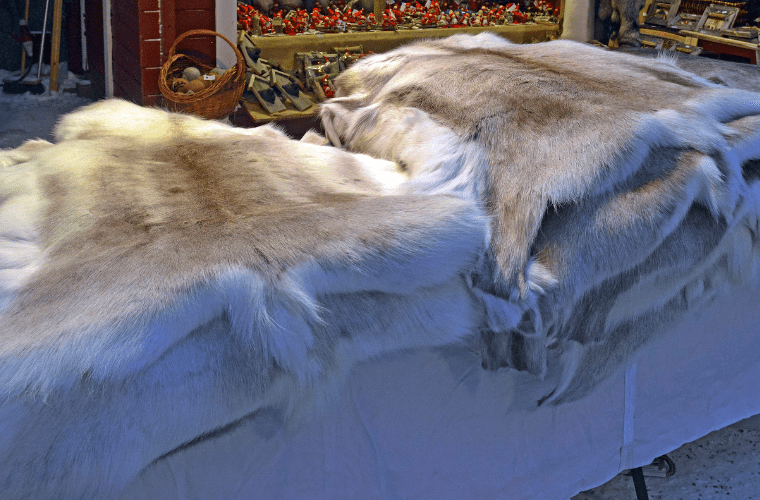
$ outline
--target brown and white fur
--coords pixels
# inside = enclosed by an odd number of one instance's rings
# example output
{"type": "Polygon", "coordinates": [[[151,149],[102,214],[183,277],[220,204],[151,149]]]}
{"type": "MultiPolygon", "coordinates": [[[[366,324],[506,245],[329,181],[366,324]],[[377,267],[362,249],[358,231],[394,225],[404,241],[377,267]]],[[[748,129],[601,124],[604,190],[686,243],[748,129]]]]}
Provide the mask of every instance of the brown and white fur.
{"type": "Polygon", "coordinates": [[[39,140],[0,154],[0,425],[0,497],[18,500],[111,498],[144,467],[175,448],[267,406],[281,410],[292,423],[327,404],[354,363],[390,352],[461,342],[476,329],[480,314],[466,281],[485,243],[486,219],[474,205],[451,196],[389,195],[403,177],[391,162],[293,140],[271,127],[244,130],[113,100],[102,102],[66,116],[57,128],[55,145],[39,140]]]}
{"type": "Polygon", "coordinates": [[[635,349],[685,312],[696,310],[727,283],[757,278],[752,270],[760,249],[760,94],[728,88],[682,70],[667,61],[652,61],[567,42],[517,46],[489,34],[421,43],[362,60],[338,79],[339,97],[322,106],[329,139],[352,151],[291,140],[272,127],[246,130],[115,101],[101,102],[63,118],[53,144],[38,140],[0,154],[0,462],[0,492],[13,500],[113,498],[143,468],[165,453],[263,408],[276,408],[292,424],[329,403],[353,365],[398,350],[457,344],[480,352],[487,368],[514,367],[556,380],[556,389],[545,398],[557,403],[584,395],[606,376],[627,363],[635,349]]]}
{"type": "Polygon", "coordinates": [[[626,358],[656,330],[651,325],[665,324],[699,303],[695,292],[688,303],[670,301],[686,290],[704,289],[695,284],[722,265],[720,242],[734,231],[749,231],[749,247],[743,246],[741,262],[753,261],[757,244],[757,177],[747,174],[760,156],[760,94],[724,86],[683,70],[669,60],[642,58],[567,41],[517,46],[493,34],[457,35],[441,40],[420,42],[362,60],[338,78],[336,98],[322,105],[325,132],[334,144],[399,163],[412,178],[401,187],[411,193],[451,194],[481,205],[491,218],[489,248],[472,282],[489,318],[479,345],[486,367],[512,366],[545,376],[551,355],[562,356],[564,397],[580,397],[584,390],[569,391],[569,384],[579,366],[586,390],[626,358]],[[621,298],[649,278],[672,273],[665,297],[631,310],[621,298]],[[611,315],[626,310],[630,316],[611,315]]]}
{"type": "Polygon", "coordinates": [[[636,47],[641,46],[638,20],[640,11],[645,7],[646,0],[600,0],[599,7],[597,14],[600,21],[609,21],[613,27],[610,39],[613,45],[618,46],[627,45],[636,47]]]}

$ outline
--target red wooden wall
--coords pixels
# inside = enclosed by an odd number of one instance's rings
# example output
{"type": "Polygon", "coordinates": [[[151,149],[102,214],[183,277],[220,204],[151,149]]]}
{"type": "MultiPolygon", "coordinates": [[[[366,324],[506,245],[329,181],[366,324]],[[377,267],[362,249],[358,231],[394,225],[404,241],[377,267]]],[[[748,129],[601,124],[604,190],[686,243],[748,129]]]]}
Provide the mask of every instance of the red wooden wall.
{"type": "MultiPolygon", "coordinates": [[[[112,0],[113,60],[114,95],[142,105],[161,105],[161,96],[157,83],[162,64],[166,61],[168,52],[177,36],[187,31],[195,29],[204,29],[215,30],[215,0],[112,0]]],[[[191,37],[182,42],[178,49],[182,51],[191,51],[212,61],[215,59],[216,41],[214,37],[191,37]]]]}

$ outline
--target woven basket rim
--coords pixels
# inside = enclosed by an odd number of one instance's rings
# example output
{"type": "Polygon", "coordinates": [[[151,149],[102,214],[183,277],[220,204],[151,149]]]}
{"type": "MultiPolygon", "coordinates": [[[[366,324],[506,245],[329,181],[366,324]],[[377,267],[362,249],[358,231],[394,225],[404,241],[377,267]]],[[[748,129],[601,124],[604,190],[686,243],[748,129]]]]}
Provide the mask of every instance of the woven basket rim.
{"type": "Polygon", "coordinates": [[[221,92],[231,85],[243,87],[246,66],[242,55],[236,46],[222,34],[209,30],[198,29],[187,31],[176,38],[169,51],[167,60],[162,66],[158,80],[159,89],[164,97],[170,101],[180,104],[189,104],[201,101],[221,92]],[[199,64],[203,66],[208,66],[185,54],[175,52],[179,43],[189,36],[206,35],[220,37],[233,49],[237,60],[234,72],[228,71],[213,85],[198,92],[189,95],[175,92],[168,87],[167,78],[174,63],[181,58],[187,58],[195,64],[199,64]]]}

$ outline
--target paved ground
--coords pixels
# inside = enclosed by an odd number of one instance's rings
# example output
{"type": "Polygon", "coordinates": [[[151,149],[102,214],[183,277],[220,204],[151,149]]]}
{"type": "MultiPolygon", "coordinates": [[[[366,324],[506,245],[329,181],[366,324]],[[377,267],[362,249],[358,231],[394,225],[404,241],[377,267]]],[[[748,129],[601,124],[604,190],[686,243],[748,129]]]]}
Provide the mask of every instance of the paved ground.
{"type": "MultiPolygon", "coordinates": [[[[670,478],[647,477],[646,482],[650,500],[687,500],[730,499],[741,500],[760,499],[760,416],[756,416],[712,433],[698,440],[684,445],[668,454],[675,464],[677,472],[670,478]]],[[[632,477],[621,474],[602,486],[578,494],[571,500],[636,500],[632,477]]]]}

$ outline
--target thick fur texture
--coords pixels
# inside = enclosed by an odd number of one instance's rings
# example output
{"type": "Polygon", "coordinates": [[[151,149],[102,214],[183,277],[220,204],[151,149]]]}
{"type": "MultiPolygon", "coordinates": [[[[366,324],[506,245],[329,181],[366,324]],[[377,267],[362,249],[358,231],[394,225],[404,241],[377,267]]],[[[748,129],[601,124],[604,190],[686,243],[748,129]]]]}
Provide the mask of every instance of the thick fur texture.
{"type": "Polygon", "coordinates": [[[552,371],[559,378],[553,401],[576,398],[625,362],[642,342],[687,310],[697,308],[728,275],[738,280],[758,255],[757,164],[760,153],[760,94],[726,87],[679,69],[673,61],[645,59],[566,41],[517,46],[489,33],[415,44],[363,60],[337,79],[337,98],[322,106],[324,127],[332,142],[352,150],[399,162],[413,179],[400,188],[418,194],[452,194],[479,204],[491,217],[490,246],[472,282],[488,318],[477,345],[488,367],[512,366],[543,376],[552,371]]]}
{"type": "Polygon", "coordinates": [[[0,497],[17,500],[111,498],[148,463],[177,447],[267,406],[281,409],[292,423],[328,402],[354,363],[396,350],[459,343],[478,326],[480,314],[466,282],[485,243],[487,221],[475,205],[451,196],[385,196],[403,178],[389,162],[294,140],[269,127],[245,130],[108,100],[66,116],[56,130],[57,144],[35,141],[0,155],[0,273],[0,497]]]}
{"type": "Polygon", "coordinates": [[[622,46],[633,46],[637,47],[641,45],[638,20],[639,13],[645,6],[646,0],[600,0],[599,7],[597,14],[600,21],[608,21],[612,27],[612,31],[610,39],[614,44],[622,46]]]}
{"type": "Polygon", "coordinates": [[[694,57],[690,55],[672,51],[655,51],[648,48],[640,48],[628,47],[619,49],[627,53],[650,58],[658,58],[660,63],[671,64],[676,69],[684,70],[697,75],[709,81],[723,86],[756,92],[760,92],[760,66],[737,62],[723,61],[706,57],[694,57]]]}
{"type": "Polygon", "coordinates": [[[263,408],[276,408],[291,425],[329,403],[355,363],[397,350],[459,344],[481,352],[484,366],[524,368],[557,384],[545,398],[556,403],[581,396],[629,360],[635,349],[685,312],[698,309],[724,285],[758,277],[753,267],[760,250],[760,94],[728,88],[677,68],[671,61],[652,61],[563,42],[518,47],[490,34],[417,44],[363,60],[339,78],[339,97],[323,105],[323,120],[330,140],[353,151],[320,145],[315,133],[299,143],[268,127],[246,130],[115,101],[101,102],[63,118],[53,144],[38,140],[0,154],[0,490],[10,499],[109,499],[155,458],[263,408]]]}

